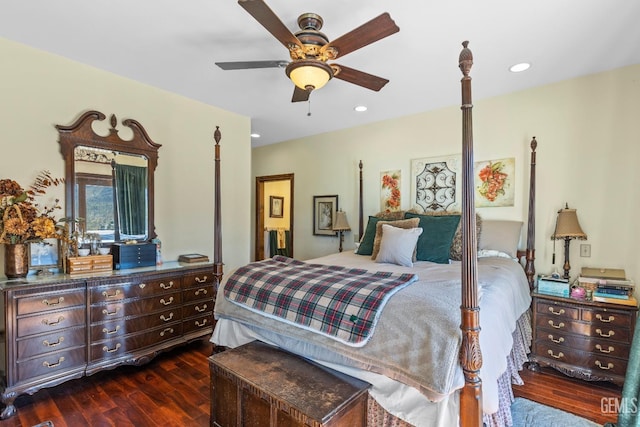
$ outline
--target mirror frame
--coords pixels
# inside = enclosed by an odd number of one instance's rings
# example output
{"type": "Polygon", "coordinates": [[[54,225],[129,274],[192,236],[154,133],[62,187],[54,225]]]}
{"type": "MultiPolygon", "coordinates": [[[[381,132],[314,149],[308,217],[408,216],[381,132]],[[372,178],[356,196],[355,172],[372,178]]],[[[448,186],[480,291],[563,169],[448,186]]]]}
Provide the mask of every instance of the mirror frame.
{"type": "Polygon", "coordinates": [[[121,152],[125,154],[143,155],[148,159],[147,176],[148,187],[147,226],[147,241],[156,238],[154,218],[154,173],[157,166],[158,150],[161,146],[150,139],[146,131],[138,121],[131,119],[124,119],[121,124],[133,130],[133,137],[129,140],[123,140],[118,135],[116,115],[111,114],[109,134],[105,136],[95,133],[92,127],[93,122],[97,120],[102,121],[107,117],[102,113],[92,110],[84,113],[71,125],[54,125],[59,133],[59,141],[61,153],[65,161],[65,216],[75,222],[76,218],[74,210],[76,199],[75,189],[76,185],[74,154],[76,147],[83,146],[121,152]]]}

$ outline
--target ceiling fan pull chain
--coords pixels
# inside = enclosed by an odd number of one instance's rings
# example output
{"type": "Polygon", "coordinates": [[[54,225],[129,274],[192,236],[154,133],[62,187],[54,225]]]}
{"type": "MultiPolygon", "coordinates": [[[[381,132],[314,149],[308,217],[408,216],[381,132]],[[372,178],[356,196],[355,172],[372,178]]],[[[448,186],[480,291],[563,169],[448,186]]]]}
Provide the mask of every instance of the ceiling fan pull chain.
{"type": "Polygon", "coordinates": [[[311,99],[309,99],[308,102],[308,111],[307,116],[311,116],[311,99]]]}

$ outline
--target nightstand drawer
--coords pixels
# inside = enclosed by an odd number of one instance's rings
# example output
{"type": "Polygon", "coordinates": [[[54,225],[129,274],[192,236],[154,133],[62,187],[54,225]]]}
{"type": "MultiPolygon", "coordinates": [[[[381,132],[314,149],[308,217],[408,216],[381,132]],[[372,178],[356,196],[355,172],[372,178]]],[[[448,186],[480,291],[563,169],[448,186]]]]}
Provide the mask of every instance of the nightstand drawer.
{"type": "Polygon", "coordinates": [[[539,330],[537,336],[537,342],[546,345],[566,349],[566,351],[576,350],[611,356],[615,357],[628,358],[630,349],[630,345],[626,343],[622,343],[604,339],[599,340],[588,337],[553,331],[547,331],[539,330]]]}
{"type": "Polygon", "coordinates": [[[607,326],[613,326],[631,329],[633,326],[632,322],[635,322],[635,316],[633,316],[628,312],[624,312],[609,310],[587,310],[583,310],[582,318],[584,321],[591,322],[596,325],[607,326]]]}
{"type": "Polygon", "coordinates": [[[571,307],[566,305],[551,303],[543,302],[538,302],[536,306],[536,311],[541,315],[547,315],[552,316],[556,318],[576,320],[580,320],[580,309],[575,307],[571,307]]]}

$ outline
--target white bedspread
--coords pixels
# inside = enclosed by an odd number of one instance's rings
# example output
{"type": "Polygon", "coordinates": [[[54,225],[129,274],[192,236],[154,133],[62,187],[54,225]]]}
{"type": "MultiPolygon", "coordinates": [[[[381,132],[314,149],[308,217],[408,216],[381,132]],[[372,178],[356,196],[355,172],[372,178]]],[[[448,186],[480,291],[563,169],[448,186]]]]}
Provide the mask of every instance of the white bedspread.
{"type": "MultiPolygon", "coordinates": [[[[457,395],[455,391],[464,385],[462,370],[458,364],[440,366],[439,358],[456,356],[459,348],[460,262],[447,265],[418,261],[412,269],[395,265],[373,263],[369,257],[344,252],[309,261],[316,263],[352,266],[372,270],[418,273],[419,281],[398,292],[387,304],[371,342],[361,349],[345,349],[321,336],[244,310],[228,302],[220,291],[216,304],[216,317],[218,321],[211,341],[219,345],[234,347],[254,339],[260,339],[374,383],[372,393],[378,402],[390,412],[415,425],[433,425],[434,417],[448,419],[456,413],[457,395]],[[420,300],[426,296],[431,299],[439,299],[430,311],[447,310],[457,321],[446,333],[452,336],[437,345],[427,342],[416,346],[416,339],[428,340],[429,334],[425,332],[425,313],[419,317],[407,314],[420,309],[420,300]],[[436,378],[431,378],[433,370],[451,370],[436,378]],[[426,410],[428,400],[441,402],[426,410]],[[423,412],[432,410],[437,407],[435,414],[423,412]],[[421,423],[428,418],[430,424],[421,423]]],[[[498,407],[497,379],[506,368],[506,358],[512,348],[512,335],[518,318],[528,309],[530,302],[528,283],[521,267],[512,260],[501,258],[481,258],[478,263],[478,276],[480,291],[480,342],[483,353],[483,364],[480,375],[483,382],[483,408],[485,413],[494,413],[498,407]]]]}

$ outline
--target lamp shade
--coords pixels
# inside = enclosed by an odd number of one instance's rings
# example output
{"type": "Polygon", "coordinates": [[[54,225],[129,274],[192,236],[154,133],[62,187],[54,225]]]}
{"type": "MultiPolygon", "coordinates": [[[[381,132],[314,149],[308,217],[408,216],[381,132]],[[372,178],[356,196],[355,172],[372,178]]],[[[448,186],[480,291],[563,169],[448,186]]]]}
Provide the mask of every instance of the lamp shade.
{"type": "Polygon", "coordinates": [[[337,231],[346,231],[350,230],[350,227],[347,220],[346,213],[342,211],[337,211],[335,221],[333,225],[332,230],[337,231]]]}
{"type": "Polygon", "coordinates": [[[578,239],[583,240],[587,239],[587,236],[582,229],[579,223],[577,216],[576,209],[569,209],[568,206],[558,211],[558,213],[555,231],[551,239],[578,239]]]}
{"type": "Polygon", "coordinates": [[[318,60],[308,59],[291,62],[286,68],[287,75],[295,85],[304,90],[317,90],[324,86],[333,76],[333,70],[327,63],[318,60]]]}

